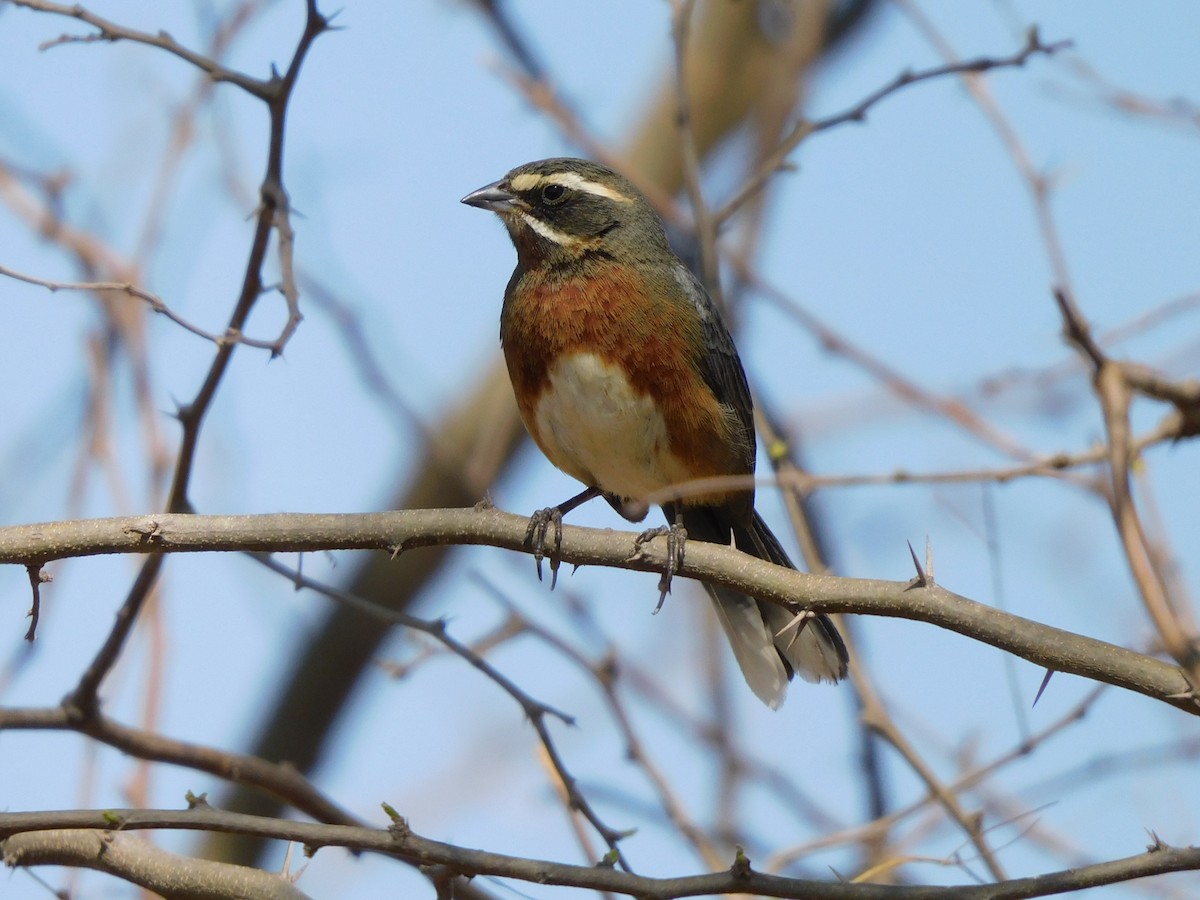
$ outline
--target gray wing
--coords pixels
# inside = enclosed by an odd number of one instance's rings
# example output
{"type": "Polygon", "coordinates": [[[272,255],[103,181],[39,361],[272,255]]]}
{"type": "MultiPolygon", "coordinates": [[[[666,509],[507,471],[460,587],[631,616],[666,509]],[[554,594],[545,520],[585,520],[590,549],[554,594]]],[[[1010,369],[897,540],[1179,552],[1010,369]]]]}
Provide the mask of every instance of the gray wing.
{"type": "Polygon", "coordinates": [[[719,311],[696,276],[684,264],[676,264],[673,275],[698,312],[702,323],[704,351],[699,361],[701,375],[720,403],[731,409],[736,416],[744,451],[745,472],[750,473],[754,470],[756,444],[752,401],[745,373],[731,336],[723,321],[719,311]]]}

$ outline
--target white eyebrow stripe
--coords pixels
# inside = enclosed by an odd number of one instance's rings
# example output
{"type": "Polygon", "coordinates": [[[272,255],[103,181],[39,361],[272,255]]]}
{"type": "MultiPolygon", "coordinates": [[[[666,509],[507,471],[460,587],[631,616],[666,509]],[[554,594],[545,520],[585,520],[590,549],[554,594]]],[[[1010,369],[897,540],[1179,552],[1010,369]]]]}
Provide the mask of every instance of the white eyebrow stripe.
{"type": "Polygon", "coordinates": [[[634,198],[604,184],[586,179],[577,173],[571,172],[560,172],[544,175],[533,173],[522,173],[511,180],[510,186],[514,191],[521,192],[530,190],[541,184],[557,184],[583,192],[607,198],[618,202],[627,203],[633,202],[634,198]]]}
{"type": "Polygon", "coordinates": [[[633,198],[616,190],[609,186],[586,179],[576,173],[569,172],[556,173],[546,177],[547,182],[555,183],[587,193],[605,197],[614,201],[627,203],[632,202],[633,198]]]}
{"type": "Polygon", "coordinates": [[[524,212],[518,212],[519,217],[534,231],[546,239],[562,246],[567,246],[578,243],[578,239],[556,229],[539,219],[524,212]]]}
{"type": "Polygon", "coordinates": [[[542,181],[543,176],[533,173],[523,173],[513,178],[510,183],[511,190],[518,192],[524,192],[530,190],[542,181]]]}

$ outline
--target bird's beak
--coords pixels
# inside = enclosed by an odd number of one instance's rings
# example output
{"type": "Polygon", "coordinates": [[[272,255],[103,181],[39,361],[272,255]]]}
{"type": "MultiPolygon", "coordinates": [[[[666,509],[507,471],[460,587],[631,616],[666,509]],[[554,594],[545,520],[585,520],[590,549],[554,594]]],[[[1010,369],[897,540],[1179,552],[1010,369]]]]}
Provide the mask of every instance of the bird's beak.
{"type": "Polygon", "coordinates": [[[499,213],[511,211],[518,200],[515,195],[501,187],[502,181],[497,181],[472,192],[462,198],[461,202],[471,206],[499,213]]]}

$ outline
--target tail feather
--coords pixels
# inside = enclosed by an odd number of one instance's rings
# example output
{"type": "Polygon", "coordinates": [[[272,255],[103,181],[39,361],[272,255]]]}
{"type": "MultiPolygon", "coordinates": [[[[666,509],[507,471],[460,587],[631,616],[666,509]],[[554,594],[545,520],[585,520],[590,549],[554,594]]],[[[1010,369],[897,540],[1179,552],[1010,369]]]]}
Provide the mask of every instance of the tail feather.
{"type": "MultiPolygon", "coordinates": [[[[722,587],[706,585],[743,675],[756,696],[773,709],[781,705],[785,697],[788,680],[797,672],[807,681],[836,681],[845,676],[847,660],[846,649],[836,628],[827,616],[818,614],[795,626],[793,615],[777,604],[762,602],[722,587]]],[[[737,523],[729,510],[717,507],[688,506],[682,509],[682,521],[689,538],[726,545],[733,543],[739,550],[782,566],[795,568],[777,539],[755,511],[747,524],[737,523]]],[[[667,517],[674,518],[674,509],[667,508],[667,517]]]]}
{"type": "MultiPolygon", "coordinates": [[[[790,667],[805,680],[812,682],[835,682],[846,676],[848,658],[846,648],[838,631],[827,615],[818,614],[809,618],[798,629],[791,626],[794,616],[778,604],[760,602],[759,606],[768,627],[775,636],[775,645],[790,667]]],[[[755,510],[749,528],[733,525],[734,542],[738,549],[784,567],[795,568],[774,534],[755,510]]]]}
{"type": "Polygon", "coordinates": [[[705,588],[713,602],[718,619],[724,630],[744,678],[756,696],[772,709],[779,708],[786,696],[787,685],[792,673],[784,663],[757,603],[754,599],[722,587],[705,584],[705,588]]]}

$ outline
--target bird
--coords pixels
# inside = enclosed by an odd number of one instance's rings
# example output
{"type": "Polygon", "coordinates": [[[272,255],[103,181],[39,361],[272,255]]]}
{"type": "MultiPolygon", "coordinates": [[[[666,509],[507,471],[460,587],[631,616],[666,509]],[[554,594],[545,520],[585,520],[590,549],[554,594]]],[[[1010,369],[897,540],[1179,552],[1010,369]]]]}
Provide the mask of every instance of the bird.
{"type": "MultiPolygon", "coordinates": [[[[624,517],[637,522],[646,515],[646,497],[692,480],[715,476],[753,476],[756,450],[752,400],[743,366],[721,313],[702,284],[671,248],[662,219],[632,181],[605,165],[565,156],[526,163],[462,198],[461,203],[498,214],[515,248],[518,262],[504,292],[500,331],[501,344],[521,418],[534,441],[551,463],[586,486],[581,494],[535,515],[530,527],[542,540],[549,522],[561,532],[561,516],[589,498],[604,496],[624,517]]],[[[744,678],[755,695],[773,710],[782,704],[793,673],[810,682],[836,682],[847,674],[847,651],[837,628],[826,615],[805,613],[800,618],[779,605],[751,598],[725,587],[705,584],[744,678]]],[[[639,541],[667,533],[669,561],[684,550],[679,538],[729,546],[780,566],[795,568],[778,540],[755,509],[752,478],[749,486],[696,495],[682,493],[661,505],[669,525],[644,532],[639,541]]],[[[668,587],[673,563],[668,563],[663,595],[668,587]]]]}

